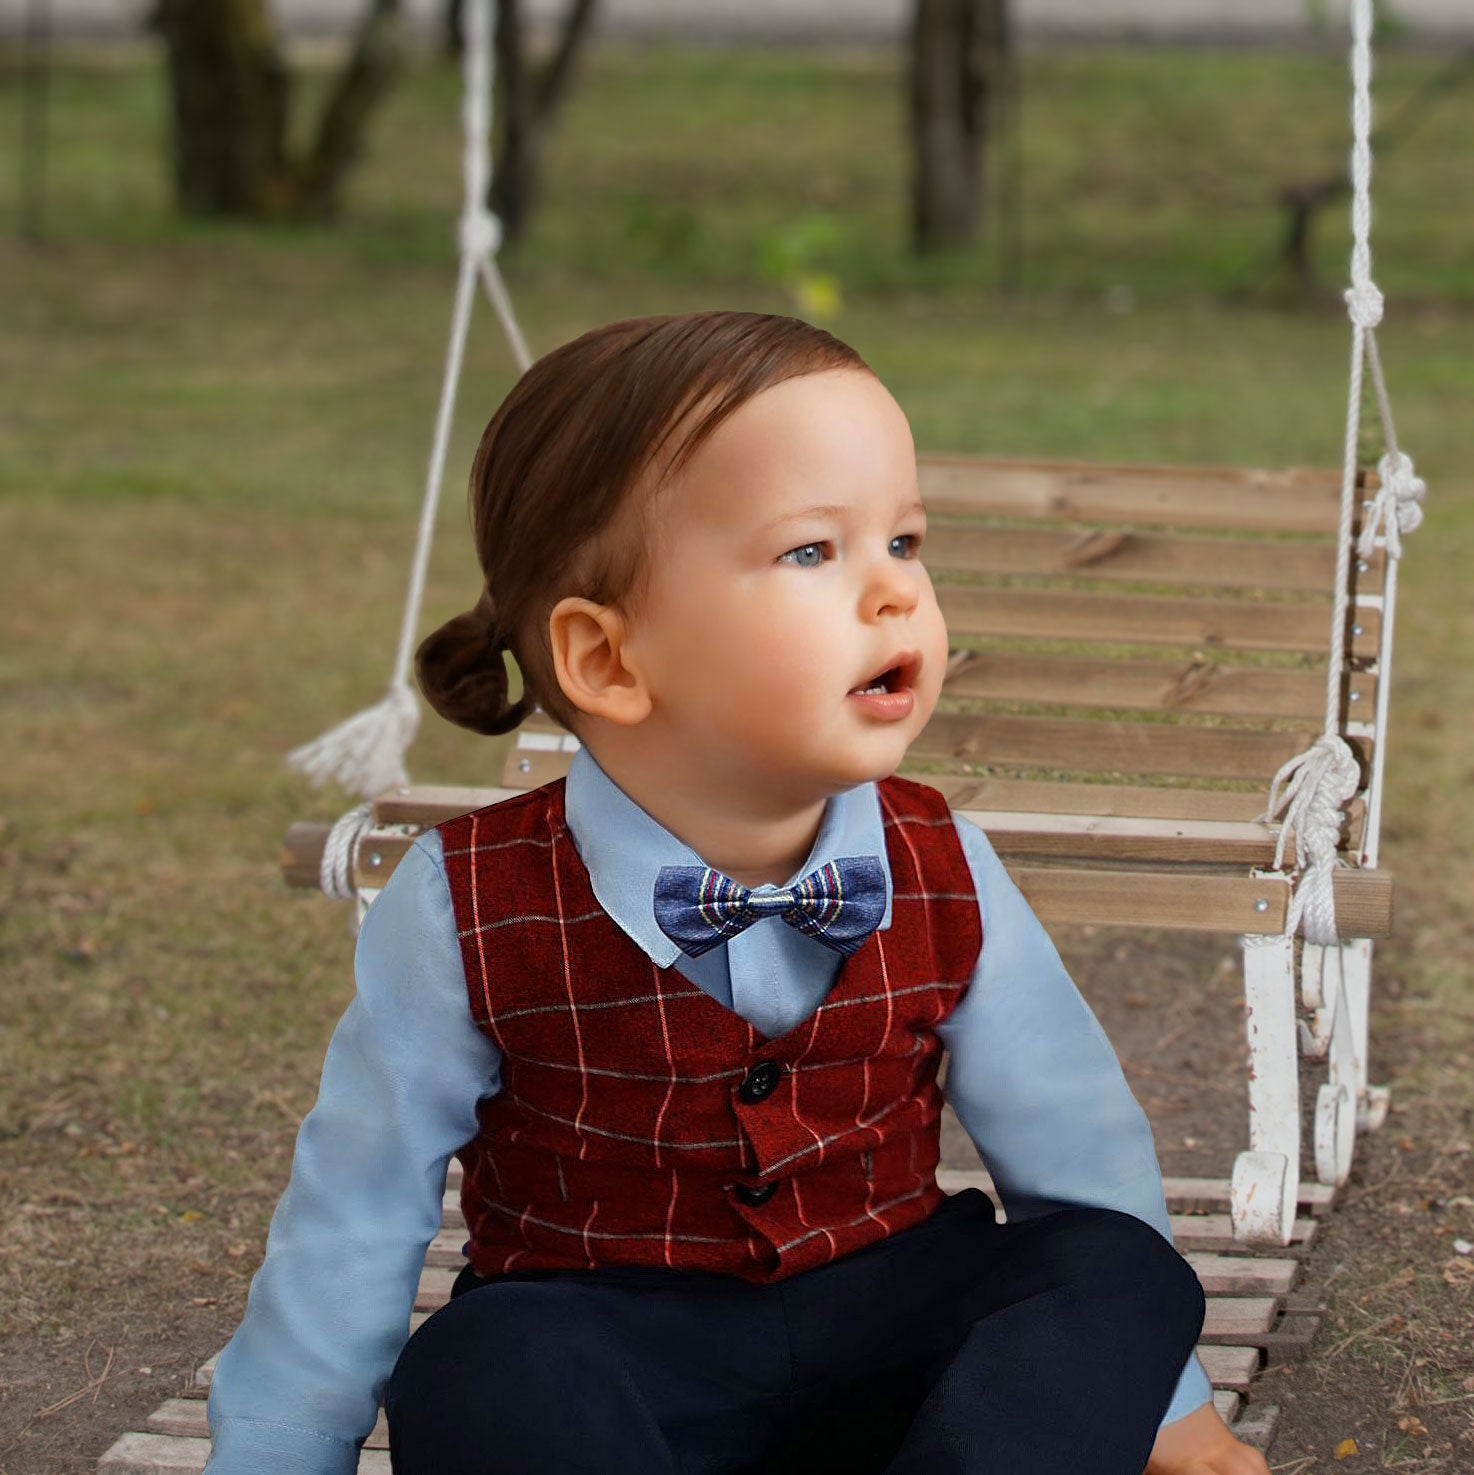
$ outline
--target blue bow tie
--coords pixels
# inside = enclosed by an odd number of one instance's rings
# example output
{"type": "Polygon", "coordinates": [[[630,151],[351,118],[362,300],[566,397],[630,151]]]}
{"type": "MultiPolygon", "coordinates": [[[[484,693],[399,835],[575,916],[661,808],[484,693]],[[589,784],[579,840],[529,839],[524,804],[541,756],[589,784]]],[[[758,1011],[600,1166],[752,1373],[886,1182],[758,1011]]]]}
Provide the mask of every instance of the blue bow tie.
{"type": "Polygon", "coordinates": [[[841,857],[811,872],[790,887],[765,893],[757,893],[707,866],[663,866],[657,875],[654,891],[654,912],[659,927],[689,956],[698,956],[771,914],[844,955],[852,954],[878,925],[884,913],[886,894],[885,871],[875,856],[841,857]]]}

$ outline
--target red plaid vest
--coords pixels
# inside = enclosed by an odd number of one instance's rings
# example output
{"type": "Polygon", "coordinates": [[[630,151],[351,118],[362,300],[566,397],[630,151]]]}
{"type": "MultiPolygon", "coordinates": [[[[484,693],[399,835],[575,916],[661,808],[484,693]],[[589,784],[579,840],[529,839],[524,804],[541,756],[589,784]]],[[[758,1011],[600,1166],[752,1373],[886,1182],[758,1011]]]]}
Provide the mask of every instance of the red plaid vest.
{"type": "Polygon", "coordinates": [[[700,1269],[767,1284],[824,1263],[925,1219],[945,1197],[935,1182],[942,1094],[936,1083],[941,1047],[934,1031],[966,989],[981,948],[981,924],[971,873],[945,799],[929,786],[892,776],[878,784],[892,885],[892,921],[846,958],[828,995],[810,1017],[771,1040],[677,971],[657,966],[600,906],[565,821],[563,780],[438,825],[474,1019],[502,1054],[501,1091],[478,1105],[479,1134],[460,1150],[470,1263],[481,1277],[539,1268],[583,1269],[630,1264],[700,1269]]]}

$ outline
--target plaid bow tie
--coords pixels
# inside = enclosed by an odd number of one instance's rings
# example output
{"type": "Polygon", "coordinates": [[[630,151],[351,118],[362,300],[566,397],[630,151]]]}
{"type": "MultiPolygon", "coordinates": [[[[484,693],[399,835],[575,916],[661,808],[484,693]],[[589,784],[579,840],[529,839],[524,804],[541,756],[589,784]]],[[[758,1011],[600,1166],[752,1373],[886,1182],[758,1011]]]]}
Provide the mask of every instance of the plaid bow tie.
{"type": "Polygon", "coordinates": [[[810,872],[791,887],[759,894],[708,866],[665,866],[658,872],[654,892],[654,912],[659,927],[689,956],[698,956],[771,914],[846,956],[854,952],[878,925],[885,909],[885,874],[880,861],[874,856],[842,857],[810,872]]]}

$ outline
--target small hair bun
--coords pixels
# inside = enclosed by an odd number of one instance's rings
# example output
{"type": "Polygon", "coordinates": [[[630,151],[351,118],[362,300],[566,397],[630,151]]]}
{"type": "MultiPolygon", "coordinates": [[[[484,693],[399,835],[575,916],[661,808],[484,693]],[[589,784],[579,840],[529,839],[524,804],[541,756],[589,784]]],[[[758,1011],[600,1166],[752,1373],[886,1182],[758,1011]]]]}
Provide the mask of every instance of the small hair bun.
{"type": "Polygon", "coordinates": [[[484,735],[497,735],[515,728],[533,707],[527,692],[514,703],[508,704],[509,679],[506,666],[507,640],[499,625],[490,591],[484,588],[474,608],[447,621],[423,640],[416,651],[415,672],[421,691],[434,710],[450,722],[484,735]]]}

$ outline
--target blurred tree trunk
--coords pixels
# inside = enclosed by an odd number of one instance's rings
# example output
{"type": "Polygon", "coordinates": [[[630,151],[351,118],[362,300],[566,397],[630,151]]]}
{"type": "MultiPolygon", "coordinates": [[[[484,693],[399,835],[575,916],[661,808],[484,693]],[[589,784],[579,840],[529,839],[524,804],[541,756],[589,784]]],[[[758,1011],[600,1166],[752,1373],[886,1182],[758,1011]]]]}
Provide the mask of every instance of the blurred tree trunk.
{"type": "Polygon", "coordinates": [[[525,15],[521,0],[498,0],[495,39],[497,72],[494,108],[497,123],[489,206],[501,220],[506,243],[514,243],[524,235],[542,185],[542,153],[570,88],[576,64],[591,27],[597,0],[572,0],[550,58],[539,73],[529,68],[525,15]]]}
{"type": "Polygon", "coordinates": [[[172,95],[174,176],[177,202],[188,213],[253,217],[330,216],[336,212],[344,179],[358,156],[370,117],[399,72],[402,58],[398,0],[369,0],[351,54],[334,81],[308,148],[294,155],[288,141],[293,79],[283,55],[265,0],[158,0],[153,22],[164,40],[172,95]]]}
{"type": "Polygon", "coordinates": [[[973,243],[982,221],[990,120],[1004,90],[1012,40],[1008,0],[915,0],[911,41],[909,91],[912,164],[912,241],[918,253],[973,243]]]}
{"type": "Polygon", "coordinates": [[[444,16],[443,43],[446,54],[459,57],[464,49],[465,31],[465,0],[447,0],[444,16]]]}

